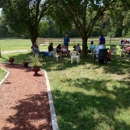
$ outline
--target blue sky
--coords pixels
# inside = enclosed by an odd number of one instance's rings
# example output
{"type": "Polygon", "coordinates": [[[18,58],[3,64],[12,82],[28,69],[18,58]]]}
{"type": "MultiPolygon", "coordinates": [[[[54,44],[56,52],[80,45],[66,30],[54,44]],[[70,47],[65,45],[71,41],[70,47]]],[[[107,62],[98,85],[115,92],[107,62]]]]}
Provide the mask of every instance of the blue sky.
{"type": "Polygon", "coordinates": [[[1,15],[2,7],[1,9],[0,7],[0,17],[1,15]]]}

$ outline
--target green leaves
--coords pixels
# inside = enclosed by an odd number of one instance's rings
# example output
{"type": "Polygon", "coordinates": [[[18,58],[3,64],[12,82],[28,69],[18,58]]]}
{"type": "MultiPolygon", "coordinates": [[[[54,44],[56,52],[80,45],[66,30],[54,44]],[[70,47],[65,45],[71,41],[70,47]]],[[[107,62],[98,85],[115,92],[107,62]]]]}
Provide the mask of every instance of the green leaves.
{"type": "Polygon", "coordinates": [[[29,63],[30,61],[31,66],[35,67],[38,66],[42,66],[41,61],[40,63],[41,59],[38,54],[34,54],[36,55],[30,55],[28,59],[29,63]]]}
{"type": "Polygon", "coordinates": [[[5,20],[10,27],[16,32],[22,34],[26,33],[30,34],[30,36],[32,43],[35,42],[38,35],[38,27],[39,23],[43,16],[45,16],[46,13],[48,9],[51,5],[51,0],[44,0],[46,1],[40,0],[24,0],[24,3],[23,0],[11,0],[5,4],[3,8],[4,13],[5,17],[5,20]]]}

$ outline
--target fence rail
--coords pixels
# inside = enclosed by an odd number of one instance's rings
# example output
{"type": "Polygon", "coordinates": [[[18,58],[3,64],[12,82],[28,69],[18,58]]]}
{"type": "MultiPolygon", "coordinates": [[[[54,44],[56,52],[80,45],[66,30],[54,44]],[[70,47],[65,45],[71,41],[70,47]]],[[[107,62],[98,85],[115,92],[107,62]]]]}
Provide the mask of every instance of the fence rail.
{"type": "MultiPolygon", "coordinates": [[[[47,44],[47,45],[52,42],[55,44],[63,44],[63,40],[65,39],[62,38],[37,38],[37,42],[36,40],[37,44],[47,44]]],[[[107,37],[105,38],[106,40],[106,44],[113,44],[120,43],[121,40],[126,39],[128,38],[121,38],[123,37],[117,38],[116,37],[114,38],[107,37]]],[[[82,39],[80,38],[70,38],[70,44],[74,45],[78,43],[82,43],[82,39]]],[[[99,38],[98,37],[96,38],[90,38],[88,39],[88,43],[91,43],[89,42],[94,41],[95,45],[96,44],[99,42],[99,38]]]]}

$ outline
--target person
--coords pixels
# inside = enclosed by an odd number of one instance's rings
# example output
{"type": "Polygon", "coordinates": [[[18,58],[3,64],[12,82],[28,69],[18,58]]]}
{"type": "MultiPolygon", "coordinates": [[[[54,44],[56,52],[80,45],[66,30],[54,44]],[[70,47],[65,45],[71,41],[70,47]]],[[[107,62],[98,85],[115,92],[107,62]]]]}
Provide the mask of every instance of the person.
{"type": "Polygon", "coordinates": [[[122,47],[122,51],[121,56],[125,55],[124,56],[125,59],[127,54],[130,55],[130,46],[129,45],[125,47],[122,47]]]}
{"type": "Polygon", "coordinates": [[[33,51],[33,52],[38,53],[40,52],[39,49],[38,45],[36,43],[35,41],[31,48],[33,51]]]}
{"type": "Polygon", "coordinates": [[[76,45],[74,45],[73,48],[74,48],[73,51],[76,51],[76,45]]]}
{"type": "Polygon", "coordinates": [[[67,47],[66,46],[62,46],[62,52],[67,52],[67,47]]]}
{"type": "Polygon", "coordinates": [[[70,52],[69,49],[68,51],[66,46],[62,46],[61,50],[62,56],[64,55],[69,56],[70,52]]]}
{"type": "Polygon", "coordinates": [[[68,37],[68,35],[66,33],[64,40],[64,47],[65,45],[68,51],[68,48],[70,40],[68,37]]]}
{"type": "Polygon", "coordinates": [[[48,47],[48,52],[50,52],[54,50],[52,41],[48,47]]]}
{"type": "MultiPolygon", "coordinates": [[[[106,49],[106,45],[105,47],[104,42],[101,42],[94,50],[95,55],[93,55],[97,58],[98,58],[99,52],[101,49],[106,49]]],[[[99,61],[99,63],[104,63],[104,61],[100,59],[98,59],[99,61]]]]}
{"type": "Polygon", "coordinates": [[[79,52],[80,53],[81,53],[81,49],[79,45],[79,42],[75,47],[75,49],[74,50],[79,52]]]}
{"type": "Polygon", "coordinates": [[[90,49],[93,49],[94,51],[95,47],[94,42],[92,40],[90,44],[90,49]]]}
{"type": "Polygon", "coordinates": [[[124,40],[121,40],[120,43],[120,45],[124,45],[124,40]]]}
{"type": "Polygon", "coordinates": [[[90,50],[93,54],[93,52],[95,48],[94,42],[92,41],[91,40],[90,46],[90,50]]]}
{"type": "Polygon", "coordinates": [[[105,45],[106,40],[105,39],[103,35],[104,34],[101,34],[99,40],[99,44],[104,44],[105,45]]]}
{"type": "Polygon", "coordinates": [[[61,52],[61,44],[59,44],[56,48],[57,53],[61,52]]]}

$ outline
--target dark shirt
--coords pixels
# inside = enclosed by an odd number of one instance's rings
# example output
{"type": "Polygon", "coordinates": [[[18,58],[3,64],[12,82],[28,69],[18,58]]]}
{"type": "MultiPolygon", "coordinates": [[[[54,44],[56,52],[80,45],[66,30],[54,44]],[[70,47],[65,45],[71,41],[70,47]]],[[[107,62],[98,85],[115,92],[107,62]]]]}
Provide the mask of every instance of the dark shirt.
{"type": "Polygon", "coordinates": [[[56,49],[58,53],[59,51],[60,53],[61,47],[59,44],[56,49]]]}
{"type": "Polygon", "coordinates": [[[64,37],[64,45],[67,46],[69,45],[70,40],[67,36],[65,39],[64,37]]]}
{"type": "Polygon", "coordinates": [[[100,44],[104,44],[105,42],[105,38],[104,37],[100,37],[100,44]]]}
{"type": "Polygon", "coordinates": [[[53,47],[54,46],[50,45],[49,44],[48,49],[49,52],[53,51],[53,47]]]}

